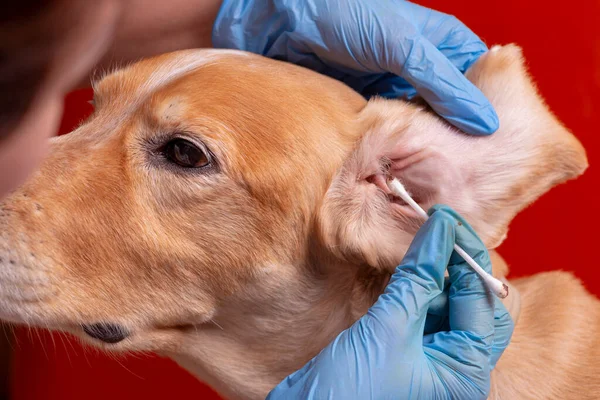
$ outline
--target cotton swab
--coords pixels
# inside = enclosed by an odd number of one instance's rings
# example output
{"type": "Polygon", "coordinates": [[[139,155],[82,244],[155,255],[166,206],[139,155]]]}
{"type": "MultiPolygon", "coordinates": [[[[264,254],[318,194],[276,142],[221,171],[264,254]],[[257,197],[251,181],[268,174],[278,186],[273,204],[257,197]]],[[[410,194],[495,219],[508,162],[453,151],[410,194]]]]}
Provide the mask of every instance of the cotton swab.
{"type": "MultiPolygon", "coordinates": [[[[480,275],[489,289],[497,296],[500,298],[506,298],[508,295],[508,286],[488,273],[467,253],[458,245],[454,243],[454,250],[480,275]]],[[[400,181],[395,178],[385,180],[388,187],[393,194],[399,197],[403,200],[425,220],[429,218],[428,214],[425,211],[419,204],[414,201],[400,181]]]]}

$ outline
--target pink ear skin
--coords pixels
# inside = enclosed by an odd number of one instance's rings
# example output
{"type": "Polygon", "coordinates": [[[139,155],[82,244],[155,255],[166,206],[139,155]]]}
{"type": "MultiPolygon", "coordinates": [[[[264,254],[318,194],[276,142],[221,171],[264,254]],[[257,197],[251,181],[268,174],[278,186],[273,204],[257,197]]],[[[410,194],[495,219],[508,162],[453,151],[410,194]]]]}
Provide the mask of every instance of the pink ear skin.
{"type": "Polygon", "coordinates": [[[366,263],[375,268],[390,271],[399,263],[421,222],[418,216],[406,205],[390,196],[384,179],[388,173],[401,180],[414,199],[426,210],[438,203],[449,205],[467,219],[490,250],[499,245],[506,236],[509,224],[516,214],[554,186],[580,175],[588,167],[585,151],[579,142],[553,115],[540,97],[525,68],[520,48],[510,45],[502,47],[495,47],[483,56],[465,74],[490,100],[500,117],[500,128],[495,134],[485,137],[466,135],[422,107],[395,100],[372,99],[362,111],[360,117],[364,135],[330,186],[319,217],[321,232],[326,245],[335,254],[343,259],[366,263]]]}

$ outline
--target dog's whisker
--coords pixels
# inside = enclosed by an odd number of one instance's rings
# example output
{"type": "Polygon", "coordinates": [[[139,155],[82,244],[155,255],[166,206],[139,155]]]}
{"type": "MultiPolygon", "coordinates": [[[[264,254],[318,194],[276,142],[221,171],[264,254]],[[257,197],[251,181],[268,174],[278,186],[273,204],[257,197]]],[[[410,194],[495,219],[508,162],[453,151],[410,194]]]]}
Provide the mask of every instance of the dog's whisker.
{"type": "MultiPolygon", "coordinates": [[[[219,328],[224,331],[223,327],[217,323],[214,319],[211,319],[210,321],[219,328]]],[[[196,327],[195,324],[194,327],[196,327]]]]}
{"type": "Polygon", "coordinates": [[[34,328],[37,338],[40,344],[42,350],[45,356],[48,361],[50,360],[50,358],[47,352],[41,335],[39,330],[36,328],[34,328]]]}
{"type": "Polygon", "coordinates": [[[50,336],[53,345],[54,351],[55,355],[56,353],[56,346],[55,337],[55,332],[51,330],[49,324],[46,324],[46,330],[50,336]]]}
{"type": "Polygon", "coordinates": [[[145,380],[145,378],[135,373],[128,368],[118,359],[118,355],[114,353],[109,353],[111,358],[117,363],[124,369],[132,375],[141,380],[145,380]]]}
{"type": "Polygon", "coordinates": [[[67,357],[70,366],[74,365],[72,363],[72,362],[68,349],[65,343],[64,337],[64,333],[60,331],[58,331],[58,336],[61,341],[62,344],[64,349],[65,349],[65,353],[67,357]]]}

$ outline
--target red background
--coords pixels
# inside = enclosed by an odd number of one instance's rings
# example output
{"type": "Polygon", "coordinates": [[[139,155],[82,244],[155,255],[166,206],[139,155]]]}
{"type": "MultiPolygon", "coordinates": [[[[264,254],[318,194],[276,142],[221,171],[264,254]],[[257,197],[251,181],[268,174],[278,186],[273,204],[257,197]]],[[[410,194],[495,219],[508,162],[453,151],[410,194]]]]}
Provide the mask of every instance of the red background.
{"type": "MultiPolygon", "coordinates": [[[[440,0],[421,0],[421,4],[455,15],[475,31],[488,45],[515,42],[521,46],[540,89],[552,109],[583,143],[588,152],[591,167],[582,178],[556,188],[518,216],[512,225],[507,241],[501,247],[501,253],[512,266],[511,276],[515,277],[553,269],[573,270],[596,295],[600,295],[600,287],[594,284],[600,277],[595,249],[599,247],[600,212],[595,209],[600,178],[600,136],[596,131],[600,123],[600,2],[596,0],[561,2],[507,0],[486,2],[479,0],[448,1],[440,0]]],[[[133,356],[110,358],[92,349],[84,349],[72,339],[37,331],[29,334],[23,330],[18,332],[13,379],[13,398],[17,400],[44,399],[76,400],[135,399],[162,399],[166,397],[180,398],[192,396],[196,399],[219,399],[215,394],[170,361],[148,356],[133,356]]],[[[66,133],[92,110],[86,102],[91,98],[89,90],[83,90],[67,95],[65,114],[60,133],[66,133]]]]}

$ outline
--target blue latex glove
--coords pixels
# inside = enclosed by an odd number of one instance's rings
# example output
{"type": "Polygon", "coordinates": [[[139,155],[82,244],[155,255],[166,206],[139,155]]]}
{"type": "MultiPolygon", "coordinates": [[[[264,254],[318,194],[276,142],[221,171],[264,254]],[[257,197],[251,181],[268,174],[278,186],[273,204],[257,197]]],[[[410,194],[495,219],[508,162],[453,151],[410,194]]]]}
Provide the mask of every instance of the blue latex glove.
{"type": "Polygon", "coordinates": [[[431,217],[418,232],[405,257],[394,273],[388,286],[369,312],[348,329],[339,334],[335,340],[305,366],[282,381],[266,399],[345,399],[486,399],[489,392],[491,370],[508,344],[514,327],[511,317],[500,301],[488,292],[479,276],[452,250],[455,241],[490,273],[491,266],[487,250],[470,226],[450,208],[436,205],[430,212],[431,217]],[[447,325],[449,330],[424,334],[425,325],[447,325]],[[434,318],[426,322],[427,312],[434,305],[438,312],[446,309],[439,319],[434,318]],[[442,294],[446,266],[449,272],[447,297],[442,294]]]}
{"type": "Polygon", "coordinates": [[[379,95],[385,97],[411,99],[418,93],[438,114],[463,131],[475,134],[491,134],[497,130],[499,123],[494,109],[481,92],[464,77],[463,72],[487,50],[485,44],[469,29],[456,18],[406,1],[388,0],[224,0],[213,27],[212,38],[214,47],[240,49],[295,63],[340,80],[365,96],[379,95]]]}

